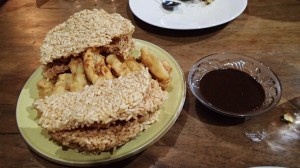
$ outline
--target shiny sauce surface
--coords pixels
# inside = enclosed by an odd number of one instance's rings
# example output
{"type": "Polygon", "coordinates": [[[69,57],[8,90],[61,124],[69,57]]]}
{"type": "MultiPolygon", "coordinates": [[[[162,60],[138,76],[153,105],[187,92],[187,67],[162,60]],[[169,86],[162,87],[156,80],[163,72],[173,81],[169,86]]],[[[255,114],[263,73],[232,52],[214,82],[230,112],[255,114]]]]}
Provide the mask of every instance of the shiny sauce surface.
{"type": "Polygon", "coordinates": [[[218,70],[214,70],[204,75],[200,81],[199,87],[199,91],[202,96],[210,103],[214,106],[222,110],[230,112],[238,113],[242,113],[253,110],[260,107],[263,103],[265,98],[265,93],[263,87],[256,80],[246,73],[238,70],[232,69],[220,69],[218,70]]]}

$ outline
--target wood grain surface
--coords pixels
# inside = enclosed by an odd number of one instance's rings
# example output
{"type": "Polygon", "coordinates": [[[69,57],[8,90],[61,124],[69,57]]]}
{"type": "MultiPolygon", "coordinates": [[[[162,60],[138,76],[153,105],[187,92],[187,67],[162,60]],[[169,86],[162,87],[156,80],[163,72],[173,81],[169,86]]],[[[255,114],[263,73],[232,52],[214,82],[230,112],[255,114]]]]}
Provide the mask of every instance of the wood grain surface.
{"type": "Polygon", "coordinates": [[[132,37],[147,41],[159,46],[171,54],[181,66],[186,76],[193,63],[206,55],[218,52],[230,52],[237,53],[257,59],[271,68],[278,76],[281,81],[283,93],[281,101],[273,111],[247,120],[230,118],[216,114],[203,107],[195,98],[187,86],[187,97],[182,111],[178,119],[170,130],[155,144],[135,156],[103,167],[238,167],[267,166],[300,167],[300,122],[289,125],[280,121],[280,116],[288,112],[295,115],[300,113],[300,0],[254,0],[248,1],[248,5],[244,12],[236,19],[226,24],[206,29],[185,31],[167,30],[152,26],[135,17],[128,6],[128,0],[100,0],[90,1],[72,0],[68,1],[60,0],[38,1],[38,7],[36,2],[31,0],[8,0],[0,8],[0,122],[0,167],[64,167],[41,158],[29,149],[19,132],[16,121],[16,106],[19,94],[23,86],[30,76],[39,66],[40,46],[47,32],[56,25],[63,22],[72,14],[83,9],[101,8],[111,13],[116,12],[131,20],[136,29],[132,37]],[[259,142],[254,142],[245,135],[246,132],[260,131],[265,130],[271,137],[259,142]]]}

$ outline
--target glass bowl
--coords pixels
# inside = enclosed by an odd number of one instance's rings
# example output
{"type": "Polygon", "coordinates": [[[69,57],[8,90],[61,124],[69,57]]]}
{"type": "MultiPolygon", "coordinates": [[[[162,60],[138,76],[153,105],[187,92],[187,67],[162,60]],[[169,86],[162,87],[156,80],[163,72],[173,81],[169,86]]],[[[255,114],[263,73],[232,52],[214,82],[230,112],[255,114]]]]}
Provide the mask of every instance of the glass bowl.
{"type": "MultiPolygon", "coordinates": [[[[238,54],[228,53],[215,53],[217,54],[212,54],[198,60],[192,67],[189,72],[188,77],[188,83],[191,90],[194,96],[203,104],[210,109],[216,112],[226,115],[234,117],[250,117],[258,115],[270,111],[277,105],[281,98],[282,91],[280,82],[278,78],[270,68],[266,66],[262,63],[254,59],[244,56],[238,54]],[[237,113],[232,111],[225,110],[217,107],[205,99],[201,92],[199,90],[200,81],[205,74],[214,70],[219,70],[221,69],[233,69],[241,71],[246,73],[254,79],[261,85],[263,89],[265,94],[265,98],[262,105],[249,111],[245,111],[241,113],[237,113]]],[[[223,95],[218,95],[221,97],[223,95]]]]}

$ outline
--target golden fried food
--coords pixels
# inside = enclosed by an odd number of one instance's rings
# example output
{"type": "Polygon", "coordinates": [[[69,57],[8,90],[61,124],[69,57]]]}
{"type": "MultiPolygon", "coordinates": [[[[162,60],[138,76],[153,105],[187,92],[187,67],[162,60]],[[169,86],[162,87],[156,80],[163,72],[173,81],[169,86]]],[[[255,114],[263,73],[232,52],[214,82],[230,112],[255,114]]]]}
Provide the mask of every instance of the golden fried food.
{"type": "Polygon", "coordinates": [[[70,73],[66,73],[58,75],[58,79],[53,89],[53,94],[62,94],[68,92],[70,90],[70,86],[72,82],[72,74],[70,73]]]}
{"type": "Polygon", "coordinates": [[[90,53],[91,54],[93,55],[93,59],[95,72],[98,76],[102,76],[101,73],[101,68],[104,64],[105,66],[105,57],[100,54],[98,50],[99,49],[93,48],[89,48],[91,49],[88,49],[90,53]]]}
{"type": "Polygon", "coordinates": [[[163,60],[159,60],[157,56],[152,53],[144,46],[141,50],[141,54],[140,59],[142,63],[138,62],[136,58],[130,57],[122,62],[120,60],[116,55],[112,54],[106,56],[102,56],[99,52],[99,48],[88,48],[82,57],[78,57],[72,58],[68,65],[67,65],[71,72],[58,75],[58,79],[54,84],[49,81],[45,79],[41,80],[38,84],[39,96],[42,98],[49,96],[54,93],[59,94],[64,93],[69,91],[73,92],[77,92],[82,91],[85,85],[91,84],[95,84],[97,80],[102,79],[114,79],[115,77],[126,76],[132,72],[137,71],[141,71],[145,66],[148,67],[154,79],[158,80],[159,84],[164,91],[167,88],[170,82],[170,74],[172,69],[167,61],[163,60]],[[112,74],[111,69],[113,72],[112,74]]]}
{"type": "Polygon", "coordinates": [[[117,77],[122,76],[126,76],[131,73],[131,71],[128,66],[124,63],[121,62],[116,55],[112,54],[111,54],[107,56],[106,59],[107,64],[110,66],[117,77]]]}
{"type": "MultiPolygon", "coordinates": [[[[161,81],[159,81],[159,84],[162,88],[164,90],[168,87],[171,80],[171,77],[169,80],[161,81]]],[[[168,71],[169,75],[171,73],[172,69],[168,62],[164,60],[162,60],[163,67],[167,70],[165,71],[168,71]]]]}
{"type": "Polygon", "coordinates": [[[74,58],[70,61],[69,66],[70,70],[72,73],[72,83],[70,85],[70,90],[71,92],[75,92],[82,91],[82,90],[87,83],[88,83],[84,72],[82,60],[81,58],[74,58]]]}
{"type": "Polygon", "coordinates": [[[39,91],[39,97],[42,98],[47,97],[45,96],[50,96],[52,93],[54,85],[49,81],[45,79],[40,80],[37,84],[37,87],[39,91]]]}
{"type": "Polygon", "coordinates": [[[95,53],[92,48],[88,48],[90,49],[87,49],[85,53],[83,55],[83,63],[84,71],[86,75],[88,80],[93,84],[99,79],[99,77],[96,73],[95,67],[96,63],[95,59],[94,57],[95,53]]]}
{"type": "Polygon", "coordinates": [[[164,68],[169,74],[171,73],[172,69],[168,62],[165,60],[163,60],[161,61],[164,68]]]}
{"type": "Polygon", "coordinates": [[[150,71],[157,80],[162,81],[166,81],[170,79],[170,75],[168,71],[165,69],[163,64],[161,60],[160,60],[152,53],[147,49],[149,48],[143,47],[141,50],[141,60],[144,65],[149,68],[150,71]]]}
{"type": "Polygon", "coordinates": [[[172,69],[166,60],[159,60],[158,57],[149,51],[148,48],[144,47],[141,50],[141,61],[145,66],[149,68],[150,72],[151,72],[155,79],[157,79],[160,85],[163,89],[166,89],[168,86],[171,78],[170,75],[172,69]]]}
{"type": "Polygon", "coordinates": [[[143,69],[144,67],[144,65],[138,62],[133,58],[131,58],[124,61],[124,62],[131,71],[139,71],[143,69]]]}
{"type": "Polygon", "coordinates": [[[110,69],[105,65],[100,68],[101,72],[100,70],[101,74],[102,76],[103,74],[104,79],[114,79],[115,77],[112,73],[110,69]]]}
{"type": "Polygon", "coordinates": [[[100,53],[95,53],[96,64],[95,67],[96,74],[101,78],[108,79],[113,79],[115,78],[111,71],[107,66],[105,62],[105,57],[99,54],[100,53]]]}
{"type": "Polygon", "coordinates": [[[105,57],[99,54],[99,50],[95,48],[90,48],[84,53],[83,57],[84,63],[84,70],[87,77],[89,81],[93,84],[99,79],[113,79],[115,78],[108,67],[106,66],[105,61],[105,57]]]}
{"type": "Polygon", "coordinates": [[[95,61],[95,70],[96,74],[100,77],[103,77],[104,76],[102,72],[101,71],[101,67],[106,66],[105,61],[105,57],[101,55],[96,51],[96,52],[93,52],[94,57],[95,61]]]}

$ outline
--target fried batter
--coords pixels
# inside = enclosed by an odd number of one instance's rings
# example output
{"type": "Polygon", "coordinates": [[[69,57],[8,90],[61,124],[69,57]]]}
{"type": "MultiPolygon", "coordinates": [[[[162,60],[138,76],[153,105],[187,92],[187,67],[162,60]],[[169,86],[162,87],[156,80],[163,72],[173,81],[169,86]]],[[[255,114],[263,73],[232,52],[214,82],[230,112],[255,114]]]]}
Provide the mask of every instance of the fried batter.
{"type": "Polygon", "coordinates": [[[144,65],[138,62],[133,58],[131,58],[124,61],[124,62],[131,71],[139,71],[143,69],[144,67],[144,65]]]}
{"type": "Polygon", "coordinates": [[[115,78],[108,67],[106,66],[105,61],[105,57],[99,54],[99,50],[95,48],[90,48],[84,53],[83,57],[84,63],[84,70],[87,77],[89,81],[93,84],[99,79],[113,79],[115,78]]]}
{"type": "Polygon", "coordinates": [[[82,91],[82,90],[87,83],[88,83],[84,72],[82,60],[81,58],[74,58],[70,61],[69,66],[72,73],[72,83],[70,85],[70,91],[73,92],[82,91]]]}
{"type": "Polygon", "coordinates": [[[112,69],[117,77],[122,76],[126,76],[131,73],[131,71],[128,66],[124,63],[121,62],[116,55],[112,54],[111,54],[106,57],[106,61],[108,64],[112,69]]]}
{"type": "Polygon", "coordinates": [[[99,54],[95,54],[96,61],[95,70],[97,75],[101,77],[99,78],[109,79],[113,79],[115,78],[111,71],[107,66],[105,62],[105,57],[99,54]]]}
{"type": "Polygon", "coordinates": [[[94,56],[95,56],[92,48],[88,48],[90,49],[87,49],[85,53],[83,55],[83,64],[84,70],[88,80],[93,84],[100,78],[96,73],[95,67],[96,63],[94,56]]]}
{"type": "Polygon", "coordinates": [[[70,86],[72,82],[72,74],[70,73],[63,73],[65,74],[60,74],[58,77],[58,79],[53,89],[53,94],[62,94],[68,92],[70,90],[70,86]]]}
{"type": "Polygon", "coordinates": [[[39,97],[42,98],[47,97],[45,96],[50,96],[52,93],[54,85],[49,81],[45,79],[40,80],[37,84],[37,87],[39,91],[39,97]]]}
{"type": "Polygon", "coordinates": [[[162,61],[161,61],[152,53],[147,49],[149,48],[143,47],[141,50],[141,60],[144,65],[149,68],[150,71],[157,80],[161,81],[165,81],[170,79],[170,75],[166,69],[164,67],[162,61]]]}
{"type": "Polygon", "coordinates": [[[157,79],[160,85],[163,89],[166,89],[168,87],[170,79],[171,79],[170,74],[172,70],[172,69],[168,63],[168,62],[163,60],[159,60],[158,57],[149,51],[148,48],[144,47],[141,50],[141,61],[145,66],[149,68],[150,72],[151,72],[155,79],[157,79]]]}

